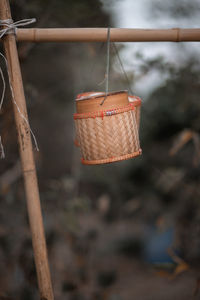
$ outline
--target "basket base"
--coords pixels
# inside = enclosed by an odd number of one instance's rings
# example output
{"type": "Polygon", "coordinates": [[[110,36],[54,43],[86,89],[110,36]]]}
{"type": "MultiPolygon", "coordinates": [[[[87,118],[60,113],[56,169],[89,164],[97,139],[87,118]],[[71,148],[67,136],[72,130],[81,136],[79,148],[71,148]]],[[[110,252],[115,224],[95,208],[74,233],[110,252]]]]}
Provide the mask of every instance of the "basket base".
{"type": "Polygon", "coordinates": [[[105,164],[106,164],[119,161],[126,160],[127,160],[134,157],[138,156],[142,154],[142,149],[140,149],[140,150],[133,153],[120,156],[116,157],[109,158],[98,160],[85,160],[82,158],[81,162],[83,163],[81,164],[88,165],[105,164]]]}

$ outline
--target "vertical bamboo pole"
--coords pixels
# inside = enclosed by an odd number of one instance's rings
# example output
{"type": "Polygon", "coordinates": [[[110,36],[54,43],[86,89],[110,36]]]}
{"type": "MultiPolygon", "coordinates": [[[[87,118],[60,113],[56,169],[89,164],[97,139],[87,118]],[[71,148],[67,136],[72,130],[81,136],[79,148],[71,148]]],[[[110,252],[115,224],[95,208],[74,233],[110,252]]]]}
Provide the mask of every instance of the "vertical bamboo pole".
{"type": "MultiPolygon", "coordinates": [[[[31,140],[30,131],[26,123],[19,114],[15,105],[13,105],[16,125],[18,136],[21,161],[24,180],[27,203],[27,207],[31,231],[35,262],[40,293],[40,300],[53,300],[54,298],[53,294],[48,261],[42,216],[40,202],[37,178],[31,140]]],[[[14,34],[9,34],[4,36],[3,41],[5,53],[8,63],[8,69],[13,90],[14,97],[16,102],[24,116],[28,119],[24,92],[18,55],[16,44],[16,40],[14,34]]],[[[11,19],[9,0],[0,0],[0,17],[2,20],[7,19],[11,19]]]]}

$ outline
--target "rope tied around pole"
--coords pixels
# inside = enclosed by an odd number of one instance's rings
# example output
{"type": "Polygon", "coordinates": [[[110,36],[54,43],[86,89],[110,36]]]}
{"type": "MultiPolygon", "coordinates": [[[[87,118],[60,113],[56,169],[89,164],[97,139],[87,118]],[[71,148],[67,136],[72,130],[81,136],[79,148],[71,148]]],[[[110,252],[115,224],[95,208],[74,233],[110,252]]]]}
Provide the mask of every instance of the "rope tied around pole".
{"type": "MultiPolygon", "coordinates": [[[[33,23],[36,22],[36,21],[35,17],[31,19],[25,19],[15,22],[11,19],[0,20],[0,26],[6,27],[1,29],[0,30],[0,37],[1,39],[4,35],[11,34],[16,34],[16,31],[17,27],[20,27],[28,25],[33,23]]],[[[15,105],[20,116],[25,122],[27,125],[33,138],[35,146],[37,151],[39,151],[38,144],[35,136],[33,132],[27,119],[21,111],[14,97],[14,94],[11,82],[11,78],[9,72],[7,60],[5,56],[0,52],[0,56],[4,59],[8,75],[9,84],[11,92],[12,100],[15,105]]],[[[3,72],[1,66],[0,68],[0,76],[2,80],[3,86],[0,102],[0,111],[1,111],[5,95],[6,85],[6,84],[3,72]]],[[[1,136],[0,134],[0,158],[5,158],[5,154],[1,136]]]]}
{"type": "Polygon", "coordinates": [[[12,21],[14,20],[10,19],[0,20],[0,26],[5,27],[0,30],[0,38],[7,34],[16,34],[16,31],[18,27],[21,27],[29,25],[36,22],[36,19],[34,18],[30,18],[32,19],[25,19],[14,22],[12,21]]]}

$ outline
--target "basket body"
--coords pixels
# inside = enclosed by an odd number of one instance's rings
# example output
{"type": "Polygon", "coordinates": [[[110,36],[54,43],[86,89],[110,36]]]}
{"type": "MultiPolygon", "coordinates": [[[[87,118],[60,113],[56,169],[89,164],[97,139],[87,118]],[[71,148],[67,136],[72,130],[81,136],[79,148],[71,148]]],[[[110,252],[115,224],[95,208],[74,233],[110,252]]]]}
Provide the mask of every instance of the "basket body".
{"type": "Polygon", "coordinates": [[[96,96],[92,99],[88,98],[76,103],[77,112],[74,116],[76,132],[76,136],[81,149],[82,157],[82,164],[100,164],[113,162],[131,158],[141,154],[140,144],[139,143],[138,128],[136,120],[135,108],[133,104],[129,102],[127,92],[123,92],[113,93],[109,93],[103,105],[99,105],[106,95],[100,95],[96,96]],[[116,104],[115,105],[115,99],[116,97],[116,104]]]}

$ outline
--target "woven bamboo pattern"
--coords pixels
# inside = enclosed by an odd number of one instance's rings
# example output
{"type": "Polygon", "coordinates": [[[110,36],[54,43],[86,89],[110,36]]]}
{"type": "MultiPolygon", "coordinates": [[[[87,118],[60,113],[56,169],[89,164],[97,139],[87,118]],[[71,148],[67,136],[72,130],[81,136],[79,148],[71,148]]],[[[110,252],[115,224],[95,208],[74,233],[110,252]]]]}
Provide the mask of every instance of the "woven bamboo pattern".
{"type": "Polygon", "coordinates": [[[130,158],[141,154],[136,119],[135,108],[130,103],[126,109],[121,108],[112,114],[110,110],[108,111],[98,112],[97,116],[86,117],[82,114],[76,114],[74,115],[76,131],[76,135],[79,141],[82,155],[82,163],[87,164],[99,164],[122,160],[130,158]]]}
{"type": "Polygon", "coordinates": [[[141,108],[140,106],[137,106],[135,111],[136,117],[136,122],[138,127],[138,131],[140,127],[140,122],[141,108]]]}

